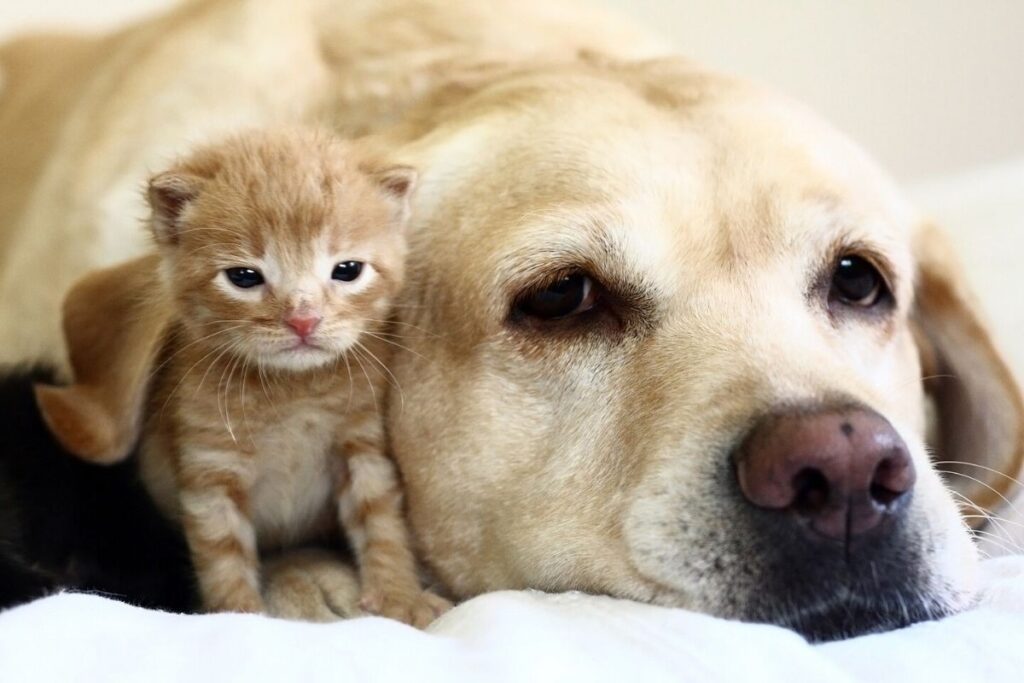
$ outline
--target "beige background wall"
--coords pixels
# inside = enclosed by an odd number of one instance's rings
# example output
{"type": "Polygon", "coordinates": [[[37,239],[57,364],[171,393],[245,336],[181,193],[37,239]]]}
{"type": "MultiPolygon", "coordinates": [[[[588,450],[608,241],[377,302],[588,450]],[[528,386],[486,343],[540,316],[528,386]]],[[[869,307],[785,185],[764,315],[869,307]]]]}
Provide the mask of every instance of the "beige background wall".
{"type": "MultiPolygon", "coordinates": [[[[719,67],[767,81],[805,101],[866,146],[902,180],[918,180],[1024,155],[1024,3],[1020,0],[650,0],[593,0],[628,12],[672,39],[682,52],[719,67]]],[[[0,0],[0,37],[27,26],[56,21],[71,25],[98,26],[165,6],[170,0],[0,0]]]]}

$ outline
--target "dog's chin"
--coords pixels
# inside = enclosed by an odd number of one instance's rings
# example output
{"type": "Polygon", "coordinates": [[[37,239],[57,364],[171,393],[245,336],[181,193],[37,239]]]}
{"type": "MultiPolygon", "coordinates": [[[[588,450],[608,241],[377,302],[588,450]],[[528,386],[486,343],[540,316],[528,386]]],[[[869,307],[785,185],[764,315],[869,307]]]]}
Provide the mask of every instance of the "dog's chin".
{"type": "Polygon", "coordinates": [[[750,620],[783,626],[797,632],[811,642],[820,643],[891,631],[907,627],[917,623],[940,619],[954,614],[956,610],[942,602],[925,596],[887,595],[860,596],[841,593],[805,607],[758,615],[750,620]]]}

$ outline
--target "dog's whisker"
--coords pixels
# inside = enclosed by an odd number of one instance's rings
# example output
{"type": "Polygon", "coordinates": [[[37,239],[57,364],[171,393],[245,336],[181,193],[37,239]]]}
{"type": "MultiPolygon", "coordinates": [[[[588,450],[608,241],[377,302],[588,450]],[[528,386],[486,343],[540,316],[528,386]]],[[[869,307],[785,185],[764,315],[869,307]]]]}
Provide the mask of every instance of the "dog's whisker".
{"type": "Polygon", "coordinates": [[[1024,522],[1019,521],[988,513],[981,514],[966,514],[961,516],[965,519],[985,519],[994,523],[1005,524],[1023,529],[1024,529],[1024,522]]]}
{"type": "Polygon", "coordinates": [[[999,476],[1004,477],[1023,489],[1024,489],[1024,481],[1010,475],[1000,470],[978,463],[963,461],[937,461],[933,463],[936,466],[952,465],[957,466],[967,466],[974,467],[999,476]]]}
{"type": "Polygon", "coordinates": [[[963,507],[969,510],[976,510],[980,514],[966,514],[961,510],[961,516],[963,520],[978,519],[983,519],[1000,533],[968,527],[968,531],[974,538],[985,537],[986,542],[998,543],[1005,552],[1019,553],[1023,550],[1014,539],[1014,534],[1005,527],[1005,523],[1024,528],[1024,524],[1007,519],[994,514],[978,505],[967,496],[960,492],[951,490],[955,500],[959,501],[963,507]]]}
{"type": "Polygon", "coordinates": [[[975,477],[963,473],[950,470],[942,469],[937,468],[937,471],[943,474],[961,477],[976,483],[996,494],[1009,508],[1020,514],[1020,512],[1014,503],[999,491],[985,482],[975,477]]]}
{"type": "Polygon", "coordinates": [[[1024,553],[1024,548],[1018,543],[1009,538],[990,532],[982,530],[974,530],[973,536],[978,539],[997,547],[1008,554],[1020,554],[1024,553]]]}

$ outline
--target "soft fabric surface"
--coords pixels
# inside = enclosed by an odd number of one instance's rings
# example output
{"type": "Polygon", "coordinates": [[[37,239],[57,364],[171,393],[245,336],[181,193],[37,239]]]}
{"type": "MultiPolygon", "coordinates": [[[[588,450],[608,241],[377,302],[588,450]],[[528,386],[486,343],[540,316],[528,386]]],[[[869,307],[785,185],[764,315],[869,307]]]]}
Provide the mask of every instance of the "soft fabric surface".
{"type": "Polygon", "coordinates": [[[732,622],[688,612],[593,596],[506,592],[483,596],[454,609],[425,632],[374,617],[318,626],[248,615],[181,616],[139,609],[96,596],[66,594],[47,598],[0,615],[0,681],[27,681],[242,681],[585,681],[816,681],[1019,681],[1024,667],[1024,556],[986,561],[983,596],[977,609],[939,622],[921,624],[899,631],[814,647],[782,628],[732,622]]]}

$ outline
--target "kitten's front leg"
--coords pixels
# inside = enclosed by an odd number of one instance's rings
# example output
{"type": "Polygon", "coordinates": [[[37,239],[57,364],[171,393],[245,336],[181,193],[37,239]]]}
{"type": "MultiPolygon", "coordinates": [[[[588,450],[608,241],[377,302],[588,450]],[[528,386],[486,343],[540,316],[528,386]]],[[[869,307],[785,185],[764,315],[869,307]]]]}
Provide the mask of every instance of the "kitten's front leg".
{"type": "Polygon", "coordinates": [[[422,589],[417,574],[409,536],[402,512],[402,495],[394,463],[384,455],[382,426],[375,410],[366,412],[349,418],[341,440],[340,456],[345,460],[344,474],[337,487],[340,520],[357,557],[361,584],[361,604],[364,609],[423,628],[451,606],[445,599],[422,589]]]}
{"type": "Polygon", "coordinates": [[[264,606],[260,591],[259,558],[255,531],[249,515],[248,495],[253,480],[251,459],[244,454],[229,450],[220,450],[193,446],[184,448],[178,471],[178,482],[183,524],[205,610],[213,612],[263,612],[264,606]]]}

